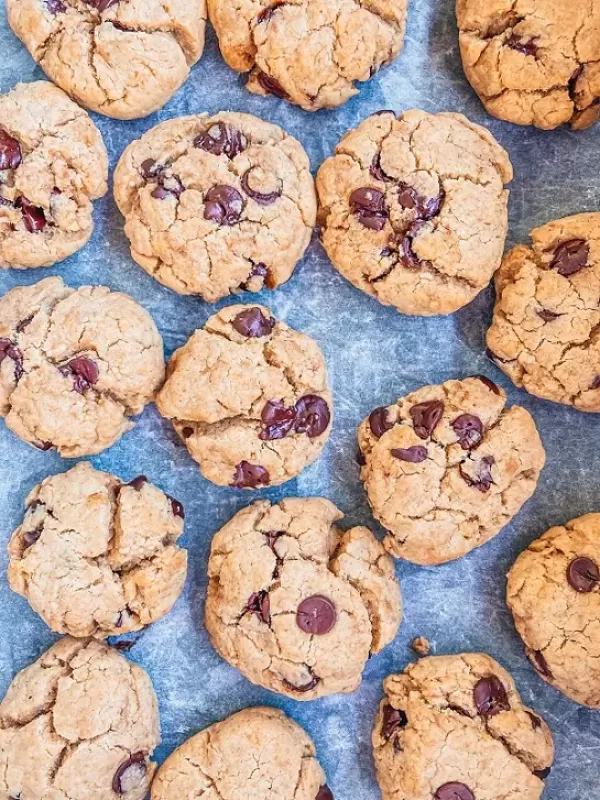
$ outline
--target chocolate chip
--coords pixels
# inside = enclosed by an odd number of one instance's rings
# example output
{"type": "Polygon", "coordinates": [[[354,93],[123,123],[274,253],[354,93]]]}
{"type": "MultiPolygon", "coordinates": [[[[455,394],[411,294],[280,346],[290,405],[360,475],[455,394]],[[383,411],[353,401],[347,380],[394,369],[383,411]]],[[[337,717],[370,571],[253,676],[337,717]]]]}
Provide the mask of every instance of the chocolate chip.
{"type": "Polygon", "coordinates": [[[244,204],[242,196],[234,187],[226,185],[216,185],[207,191],[204,198],[204,219],[215,222],[220,225],[232,226],[239,221],[243,210],[244,204]]]}
{"type": "Polygon", "coordinates": [[[327,428],[331,418],[329,407],[326,401],[321,397],[314,395],[305,395],[298,400],[295,405],[296,417],[294,428],[295,432],[300,434],[304,433],[310,438],[314,438],[320,436],[327,428]]]}
{"type": "Polygon", "coordinates": [[[583,74],[584,66],[580,64],[575,70],[570,77],[568,84],[568,88],[569,96],[574,100],[576,95],[577,89],[577,84],[582,74],[583,74]]]}
{"type": "Polygon", "coordinates": [[[483,435],[483,425],[481,420],[477,416],[470,414],[463,414],[456,418],[451,424],[460,445],[465,450],[470,450],[476,448],[481,442],[483,435]]]}
{"type": "Polygon", "coordinates": [[[252,172],[256,169],[256,167],[252,167],[244,173],[241,179],[241,183],[242,187],[248,196],[255,200],[259,205],[269,205],[275,202],[282,195],[283,187],[280,185],[279,189],[273,192],[262,193],[252,188],[249,183],[249,179],[252,172]]]}
{"type": "Polygon", "coordinates": [[[133,479],[126,485],[132,488],[137,491],[140,491],[143,486],[148,482],[148,478],[144,475],[140,475],[133,479]]]}
{"type": "Polygon", "coordinates": [[[7,358],[12,359],[15,380],[17,383],[24,374],[23,363],[23,356],[21,351],[9,338],[0,338],[0,364],[7,358]]]}
{"type": "Polygon", "coordinates": [[[269,548],[277,555],[275,548],[276,543],[281,537],[285,535],[283,531],[270,531],[264,534],[265,538],[266,537],[269,548]]]}
{"type": "Polygon", "coordinates": [[[183,504],[180,501],[168,495],[167,496],[171,503],[172,512],[174,516],[184,519],[185,515],[183,504]]]}
{"type": "Polygon", "coordinates": [[[551,771],[551,769],[552,768],[548,767],[543,769],[534,771],[533,774],[541,780],[545,780],[549,775],[551,771]]]}
{"type": "Polygon", "coordinates": [[[374,409],[369,416],[369,425],[372,433],[376,438],[380,438],[384,433],[394,427],[394,425],[389,419],[387,409],[384,407],[379,407],[374,409]]]}
{"type": "Polygon", "coordinates": [[[262,71],[258,70],[257,73],[257,79],[262,88],[269,94],[273,95],[281,99],[289,100],[289,96],[287,93],[276,79],[262,71]]]}
{"type": "Polygon", "coordinates": [[[99,375],[99,370],[96,362],[91,359],[84,356],[78,356],[60,368],[60,371],[63,376],[72,376],[73,380],[73,390],[81,394],[85,393],[89,387],[93,385],[98,381],[99,375]]]}
{"type": "Polygon", "coordinates": [[[385,204],[385,198],[383,192],[371,187],[363,187],[353,191],[349,198],[350,210],[354,213],[358,220],[364,227],[377,231],[381,231],[384,227],[388,218],[389,214],[385,204]]]}
{"type": "Polygon", "coordinates": [[[25,550],[29,548],[38,541],[42,533],[42,527],[39,527],[34,530],[23,533],[23,549],[25,550]]]}
{"type": "Polygon", "coordinates": [[[529,711],[525,711],[529,717],[530,718],[533,730],[538,730],[541,726],[542,724],[540,718],[536,715],[529,711]]]}
{"type": "Polygon", "coordinates": [[[427,199],[421,195],[412,187],[404,183],[400,183],[398,187],[398,202],[404,209],[414,210],[419,221],[427,221],[439,215],[445,198],[445,192],[442,191],[437,197],[427,199]]]}
{"type": "Polygon", "coordinates": [[[120,795],[129,793],[136,789],[139,793],[140,786],[145,785],[147,773],[147,769],[145,761],[145,754],[141,751],[128,756],[130,757],[120,765],[113,778],[112,785],[113,792],[120,795]]]}
{"type": "Polygon", "coordinates": [[[29,233],[39,233],[46,227],[46,221],[45,214],[43,209],[32,204],[25,197],[20,196],[15,203],[16,207],[20,208],[25,227],[29,233]]]}
{"type": "Polygon", "coordinates": [[[256,25],[261,24],[269,20],[273,15],[278,5],[274,5],[266,7],[262,10],[256,18],[256,25]]]}
{"type": "Polygon", "coordinates": [[[254,276],[261,277],[264,279],[268,277],[269,271],[267,267],[264,263],[260,262],[253,265],[249,274],[248,279],[249,280],[254,276]]]}
{"type": "Polygon", "coordinates": [[[543,676],[551,680],[553,676],[545,657],[542,652],[537,650],[531,651],[531,655],[533,659],[533,665],[537,672],[538,672],[543,676]]]}
{"type": "Polygon", "coordinates": [[[325,785],[320,787],[315,799],[316,800],[334,800],[333,794],[327,785],[325,785]]]}
{"type": "Polygon", "coordinates": [[[550,264],[550,269],[556,269],[561,276],[568,277],[575,274],[588,265],[589,251],[589,245],[587,241],[580,239],[574,239],[563,242],[554,249],[554,257],[550,264]]]}
{"type": "Polygon", "coordinates": [[[44,0],[44,3],[49,11],[55,15],[59,13],[64,13],[67,9],[66,5],[59,0],[44,0]]]}
{"type": "Polygon", "coordinates": [[[307,634],[318,635],[324,635],[330,632],[335,625],[337,616],[334,604],[327,598],[321,595],[314,595],[300,602],[296,615],[296,622],[299,628],[307,634]]]}
{"type": "Polygon", "coordinates": [[[182,435],[184,439],[188,439],[189,438],[193,435],[194,431],[195,430],[191,427],[187,426],[182,429],[182,435]]]}
{"type": "Polygon", "coordinates": [[[399,247],[399,254],[401,263],[408,268],[417,269],[423,264],[427,264],[429,262],[422,262],[413,249],[413,242],[416,237],[425,224],[424,220],[416,220],[410,227],[400,242],[399,247]]]}
{"type": "Polygon", "coordinates": [[[356,457],[356,461],[358,465],[362,467],[366,464],[366,459],[363,453],[359,448],[356,457]]]}
{"type": "Polygon", "coordinates": [[[427,459],[427,448],[423,446],[414,446],[404,449],[400,448],[391,450],[392,456],[400,460],[411,463],[421,463],[427,459]]]}
{"type": "Polygon", "coordinates": [[[34,319],[34,315],[30,315],[30,316],[20,321],[17,325],[15,329],[17,333],[22,333],[34,319]]]}
{"type": "Polygon", "coordinates": [[[473,378],[477,379],[483,383],[486,387],[496,395],[501,396],[502,393],[499,387],[490,379],[483,375],[474,375],[473,378]]]}
{"type": "Polygon", "coordinates": [[[93,6],[98,11],[102,13],[109,8],[117,4],[121,0],[84,0],[87,4],[93,6]]]}
{"type": "Polygon", "coordinates": [[[370,168],[370,172],[371,176],[378,180],[382,182],[392,182],[393,178],[386,174],[383,170],[381,166],[381,154],[377,153],[373,158],[370,168]]]}
{"type": "Polygon", "coordinates": [[[460,782],[449,782],[439,787],[434,796],[435,800],[475,800],[475,796],[468,786],[460,782]]]}
{"type": "Polygon", "coordinates": [[[442,417],[444,412],[444,402],[437,400],[427,401],[414,405],[409,412],[412,419],[415,432],[419,438],[426,439],[431,436],[442,417]]]}
{"type": "Polygon", "coordinates": [[[539,317],[546,322],[551,322],[562,316],[562,314],[551,311],[547,309],[540,309],[535,311],[539,317]]]}
{"type": "Polygon", "coordinates": [[[289,691],[293,691],[301,693],[304,693],[312,690],[319,684],[321,679],[317,676],[313,675],[310,681],[306,684],[299,686],[293,684],[287,680],[283,679],[282,683],[289,691]]]}
{"type": "Polygon", "coordinates": [[[162,200],[171,197],[179,197],[183,190],[183,186],[181,189],[173,190],[167,189],[165,186],[159,185],[152,191],[151,196],[156,199],[162,200]]]}
{"type": "Polygon", "coordinates": [[[473,699],[478,712],[483,718],[487,719],[496,715],[502,712],[509,711],[511,707],[506,690],[503,684],[497,676],[493,675],[480,679],[476,684],[473,690],[473,699]]]}
{"type": "Polygon", "coordinates": [[[388,742],[396,732],[407,726],[408,720],[406,713],[402,710],[396,709],[387,703],[383,708],[382,715],[382,735],[388,742]]]}
{"type": "Polygon", "coordinates": [[[147,180],[153,179],[160,175],[165,168],[153,159],[146,159],[141,165],[140,170],[143,177],[147,180]]]}
{"type": "Polygon", "coordinates": [[[211,125],[208,130],[198,135],[194,141],[194,146],[199,149],[202,149],[214,155],[225,155],[230,159],[234,158],[246,149],[248,143],[246,138],[236,129],[220,121],[211,125]]]}
{"type": "Polygon", "coordinates": [[[261,485],[268,485],[270,481],[270,476],[268,471],[260,465],[253,464],[247,461],[243,460],[237,464],[234,471],[232,483],[230,485],[237,488],[255,488],[261,485]]]}
{"type": "Polygon", "coordinates": [[[595,390],[600,389],[600,374],[595,377],[590,385],[590,390],[595,390]]]}
{"type": "Polygon", "coordinates": [[[567,579],[569,584],[576,592],[584,594],[591,592],[600,581],[600,570],[596,562],[586,557],[579,557],[572,560],[567,569],[567,579]]]}
{"type": "Polygon", "coordinates": [[[510,359],[504,359],[499,356],[493,352],[490,348],[486,348],[486,353],[487,357],[494,363],[509,363],[510,359]]]}
{"type": "Polygon", "coordinates": [[[508,47],[521,53],[526,56],[535,56],[538,51],[537,41],[536,38],[524,39],[514,32],[506,43],[508,47]]]}
{"type": "Polygon", "coordinates": [[[267,336],[271,333],[276,323],[275,317],[265,317],[261,309],[257,307],[253,307],[244,310],[235,316],[231,323],[232,327],[241,335],[250,338],[255,338],[267,336]]]}
{"type": "Polygon", "coordinates": [[[470,486],[478,490],[483,493],[487,493],[494,482],[492,477],[491,468],[495,461],[494,456],[484,456],[477,464],[476,472],[475,476],[469,475],[463,471],[462,467],[459,467],[459,472],[464,481],[470,486]]]}
{"type": "Polygon", "coordinates": [[[268,401],[264,407],[261,416],[261,420],[264,426],[259,435],[260,439],[268,441],[284,438],[292,429],[296,420],[296,411],[295,407],[286,407],[283,401],[268,401]]]}
{"type": "Polygon", "coordinates": [[[268,592],[264,591],[252,593],[249,599],[244,613],[254,614],[256,616],[266,624],[270,626],[271,622],[270,605],[270,600],[268,592]]]}
{"type": "Polygon", "coordinates": [[[36,442],[32,443],[34,447],[39,450],[44,452],[49,450],[53,448],[54,446],[52,442],[44,441],[42,442],[36,442]]]}
{"type": "Polygon", "coordinates": [[[7,170],[14,170],[21,164],[22,160],[21,148],[19,142],[6,131],[0,128],[0,171],[7,170]]]}

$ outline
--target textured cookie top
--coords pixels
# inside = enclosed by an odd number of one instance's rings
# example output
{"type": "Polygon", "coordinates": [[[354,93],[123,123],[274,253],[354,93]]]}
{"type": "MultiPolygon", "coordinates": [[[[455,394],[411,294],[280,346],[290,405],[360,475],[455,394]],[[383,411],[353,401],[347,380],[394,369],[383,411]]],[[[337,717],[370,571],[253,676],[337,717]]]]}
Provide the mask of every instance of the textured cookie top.
{"type": "Polygon", "coordinates": [[[299,0],[274,4],[269,0],[208,0],[210,19],[216,30],[222,54],[229,66],[240,72],[251,72],[247,87],[252,92],[264,95],[270,94],[296,104],[309,111],[341,105],[358,92],[354,82],[368,80],[383,65],[394,59],[401,50],[405,28],[407,0],[377,0],[373,2],[358,0],[299,0]]]}
{"type": "Polygon", "coordinates": [[[235,305],[223,309],[209,318],[203,328],[196,331],[184,346],[175,352],[169,362],[166,383],[157,398],[157,407],[164,416],[173,420],[176,429],[206,478],[217,484],[249,489],[282,483],[294,477],[319,456],[329,436],[332,413],[332,399],[327,382],[325,362],[317,344],[309,337],[276,320],[266,307],[235,305]]]}
{"type": "Polygon", "coordinates": [[[181,294],[199,295],[210,302],[244,289],[257,292],[265,286],[271,289],[288,280],[309,242],[316,217],[316,196],[307,156],[301,144],[278,127],[247,114],[221,113],[212,116],[200,115],[170,120],[155,127],[127,148],[121,158],[115,173],[115,199],[126,220],[125,231],[130,240],[132,256],[142,267],[162,283],[181,294]]]}
{"type": "Polygon", "coordinates": [[[170,756],[160,768],[152,785],[151,800],[179,800],[185,797],[209,798],[257,800],[334,800],[325,783],[325,776],[316,758],[314,744],[303,729],[280,711],[273,708],[259,707],[244,710],[208,728],[189,739],[170,756]]]}
{"type": "Polygon", "coordinates": [[[527,654],[539,675],[576,702],[600,709],[600,514],[595,513],[573,520],[565,525],[552,528],[520,555],[509,573],[507,592],[507,601],[517,628],[526,646],[527,654]]]}
{"type": "Polygon", "coordinates": [[[438,564],[460,557],[491,539],[508,523],[534,491],[545,460],[545,453],[533,419],[525,409],[517,406],[505,409],[506,393],[484,376],[475,376],[459,381],[449,381],[439,386],[426,386],[388,406],[375,409],[361,425],[358,432],[359,445],[365,461],[361,474],[374,515],[389,532],[384,542],[386,549],[395,556],[420,564],[438,564]]]}
{"type": "Polygon", "coordinates": [[[342,533],[334,524],[344,516],[330,501],[317,498],[286,498],[278,506],[262,500],[240,511],[214,536],[209,563],[209,585],[206,604],[206,627],[218,652],[253,682],[298,700],[310,700],[337,692],[351,692],[358,688],[367,658],[382,649],[395,637],[402,617],[401,598],[392,560],[368,528],[357,527],[342,533]]]}
{"type": "Polygon", "coordinates": [[[374,756],[383,800],[406,797],[416,800],[506,800],[513,797],[522,800],[538,800],[544,789],[543,781],[553,760],[554,750],[550,731],[543,720],[523,704],[510,675],[496,661],[484,654],[463,654],[425,658],[407,668],[403,674],[389,676],[384,682],[385,699],[381,703],[373,735],[374,756]]]}
{"type": "Polygon", "coordinates": [[[323,163],[317,176],[323,244],[335,267],[356,287],[407,314],[431,315],[452,313],[472,300],[488,283],[501,260],[507,228],[507,192],[503,185],[512,179],[512,168],[507,154],[487,130],[468,121],[463,115],[445,113],[431,114],[412,109],[398,118],[389,110],[371,116],[343,137],[332,156],[323,163]]]}
{"type": "Polygon", "coordinates": [[[183,532],[183,506],[140,476],[127,484],[109,474],[97,470],[87,463],[81,463],[67,472],[46,479],[27,496],[25,518],[10,540],[8,577],[11,589],[23,595],[54,631],[74,636],[103,638],[137,630],[168,613],[181,591],[186,577],[187,553],[175,544],[183,532]]]}
{"type": "Polygon", "coordinates": [[[83,287],[76,290],[66,286],[60,278],[48,278],[32,286],[17,287],[0,298],[0,411],[10,429],[25,441],[43,450],[55,447],[62,456],[75,457],[97,453],[108,447],[133,426],[128,417],[140,413],[153,398],[164,378],[162,339],[150,315],[130,297],[101,286],[83,287]]]}
{"type": "Polygon", "coordinates": [[[507,254],[496,276],[497,297],[493,321],[487,335],[490,357],[514,382],[536,396],[574,406],[582,411],[600,412],[600,212],[575,216],[553,221],[531,232],[533,247],[518,246],[507,254]]]}
{"type": "Polygon", "coordinates": [[[65,93],[48,82],[41,82],[19,84],[10,92],[0,97],[0,267],[36,267],[50,265],[71,255],[85,244],[93,231],[92,202],[107,192],[108,158],[100,133],[86,112],[69,99],[65,93]]]}
{"type": "Polygon", "coordinates": [[[460,32],[460,47],[466,75],[489,112],[501,119],[524,125],[534,125],[543,129],[552,129],[569,122],[576,129],[588,127],[598,120],[600,92],[600,0],[569,2],[565,0],[457,0],[457,15],[460,32]]]}
{"type": "Polygon", "coordinates": [[[190,66],[199,59],[203,51],[206,10],[205,0],[61,0],[7,0],[8,20],[13,30],[49,77],[82,105],[110,117],[129,119],[146,116],[164,105],[187,78],[190,66]]]}
{"type": "Polygon", "coordinates": [[[21,798],[28,800],[99,800],[121,796],[126,800],[144,800],[156,766],[149,758],[160,742],[160,728],[156,698],[148,675],[114,650],[99,642],[64,638],[52,647],[37,661],[14,678],[0,707],[0,795],[4,798],[21,798]]]}

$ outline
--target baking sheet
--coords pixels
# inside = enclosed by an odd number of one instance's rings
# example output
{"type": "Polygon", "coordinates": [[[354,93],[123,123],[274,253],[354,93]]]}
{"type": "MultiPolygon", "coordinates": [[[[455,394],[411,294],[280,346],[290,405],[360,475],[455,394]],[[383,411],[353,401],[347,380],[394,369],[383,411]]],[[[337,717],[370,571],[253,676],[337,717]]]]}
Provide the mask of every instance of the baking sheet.
{"type": "MultiPolygon", "coordinates": [[[[446,319],[405,318],[351,287],[331,267],[316,238],[290,282],[273,293],[243,297],[269,305],[280,319],[314,337],[324,350],[334,391],[336,416],[331,439],[322,457],[293,482],[255,494],[214,486],[203,479],[166,421],[150,406],[133,431],[92,463],[127,480],[141,473],[184,502],[190,566],[185,592],[170,615],[141,634],[129,655],[150,673],[159,697],[164,741],[156,754],[160,761],[191,734],[253,703],[279,706],[305,727],[314,740],[336,800],[375,800],[380,797],[372,764],[370,734],[384,675],[403,669],[414,656],[409,646],[415,635],[427,636],[437,654],[485,650],[512,672],[525,702],[542,714],[552,728],[557,749],[556,764],[548,780],[544,800],[591,800],[599,796],[600,714],[576,705],[540,680],[529,665],[504,603],[505,575],[518,553],[550,526],[600,508],[600,418],[535,399],[516,389],[485,357],[484,335],[491,316],[493,294],[490,288],[465,309],[446,319]],[[536,494],[513,523],[485,547],[456,562],[429,570],[398,561],[406,618],[394,643],[368,663],[360,691],[302,704],[254,687],[213,652],[203,625],[207,558],[212,534],[236,512],[257,497],[326,495],[346,513],[345,525],[373,524],[355,465],[357,424],[373,407],[387,404],[421,385],[483,372],[508,389],[509,401],[521,403],[534,414],[549,457],[536,494]]],[[[525,240],[530,229],[550,219],[582,211],[598,210],[600,183],[600,130],[543,132],[511,126],[488,117],[464,77],[459,58],[453,0],[411,0],[405,49],[396,63],[381,72],[341,109],[310,114],[277,100],[254,97],[243,88],[243,79],[224,65],[211,30],[204,55],[183,88],[164,109],[145,120],[121,122],[94,115],[110,153],[112,168],[126,145],[160,121],[184,114],[229,109],[252,113],[283,126],[306,146],[314,170],[332,151],[341,134],[379,108],[459,111],[488,126],[511,154],[516,176],[511,188],[509,245],[525,240]]],[[[94,238],[83,251],[54,268],[0,273],[0,292],[59,273],[71,286],[98,283],[129,293],[151,312],[163,335],[167,356],[219,307],[236,302],[232,297],[212,307],[196,298],[182,298],[159,285],[131,261],[120,215],[110,194],[96,205],[94,238]]],[[[11,593],[6,581],[6,542],[21,519],[23,501],[32,486],[51,473],[64,471],[75,463],[28,447],[0,425],[0,697],[17,671],[39,656],[55,638],[22,598],[11,593]]],[[[17,83],[44,77],[8,27],[3,4],[0,10],[0,92],[6,92],[17,83]]]]}

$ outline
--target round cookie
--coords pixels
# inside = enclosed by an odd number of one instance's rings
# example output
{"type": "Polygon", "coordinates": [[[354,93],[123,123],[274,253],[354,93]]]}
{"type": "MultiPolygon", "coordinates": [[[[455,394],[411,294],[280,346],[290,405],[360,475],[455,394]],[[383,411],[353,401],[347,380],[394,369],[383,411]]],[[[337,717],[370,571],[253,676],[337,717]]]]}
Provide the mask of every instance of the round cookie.
{"type": "Polygon", "coordinates": [[[164,365],[162,339],[150,315],[130,297],[101,286],[85,286],[76,290],[66,286],[60,278],[54,276],[31,286],[16,287],[0,298],[0,412],[9,428],[24,441],[44,451],[54,447],[63,457],[76,457],[100,453],[133,427],[131,416],[141,413],[145,405],[152,401],[164,378],[164,365]]]}
{"type": "Polygon", "coordinates": [[[193,736],[171,754],[160,768],[152,785],[151,800],[179,800],[185,797],[245,798],[257,800],[334,800],[325,782],[325,775],[317,759],[313,742],[302,728],[276,708],[256,707],[243,710],[193,736]]]}
{"type": "Polygon", "coordinates": [[[548,531],[519,556],[508,575],[507,602],[513,615],[516,627],[525,644],[527,655],[539,675],[575,702],[594,708],[600,707],[600,514],[591,513],[548,531]]]}
{"type": "Polygon", "coordinates": [[[503,120],[550,130],[567,122],[576,130],[589,127],[599,118],[600,110],[600,0],[573,3],[562,0],[457,0],[457,16],[460,33],[460,47],[465,74],[489,113],[503,120]]]}
{"type": "Polygon", "coordinates": [[[186,81],[191,66],[198,61],[203,52],[206,11],[206,0],[169,0],[168,4],[156,0],[7,0],[8,23],[49,78],[82,105],[106,116],[121,119],[132,119],[147,116],[163,106],[186,81]]]}
{"type": "Polygon", "coordinates": [[[0,797],[27,800],[105,800],[119,796],[127,800],[145,800],[156,765],[150,760],[153,750],[160,744],[160,727],[156,697],[150,680],[146,672],[103,643],[66,637],[62,639],[14,678],[0,706],[0,797]]]}
{"type": "Polygon", "coordinates": [[[165,384],[155,401],[160,413],[173,421],[175,429],[198,464],[204,477],[216,484],[248,489],[280,484],[295,477],[319,456],[329,436],[332,413],[332,397],[328,386],[325,362],[318,345],[307,335],[296,331],[274,318],[264,306],[234,305],[223,309],[210,317],[170,359],[165,384]]]}
{"type": "Polygon", "coordinates": [[[126,220],[125,228],[134,260],[158,281],[182,295],[199,295],[209,303],[241,290],[257,291],[265,287],[272,289],[288,280],[310,241],[316,218],[316,195],[308,158],[300,143],[276,126],[246,114],[220,113],[212,116],[200,115],[169,120],[152,129],[125,149],[115,172],[115,199],[126,220]]]}
{"type": "Polygon", "coordinates": [[[303,0],[293,3],[274,3],[270,0],[244,0],[240,3],[229,0],[208,0],[209,16],[217,34],[222,55],[229,66],[239,72],[250,72],[247,88],[258,95],[272,95],[298,105],[308,111],[339,106],[358,93],[355,82],[369,80],[380,67],[391,62],[399,53],[403,45],[408,0],[379,0],[375,3],[366,4],[356,0],[303,0]]]}
{"type": "Polygon", "coordinates": [[[508,253],[495,277],[496,299],[493,321],[487,335],[488,354],[495,364],[507,374],[516,385],[539,397],[572,406],[582,411],[600,412],[600,339],[598,332],[600,321],[600,213],[588,213],[553,221],[531,232],[532,246],[519,245],[508,253]]]}
{"type": "Polygon", "coordinates": [[[296,700],[310,700],[340,692],[352,692],[358,688],[367,659],[393,641],[402,618],[402,602],[392,560],[368,528],[356,527],[344,532],[335,527],[343,515],[330,501],[318,498],[285,498],[277,506],[262,500],[240,511],[214,536],[208,568],[209,580],[206,604],[206,627],[217,652],[252,682],[296,700]]]}
{"type": "Polygon", "coordinates": [[[342,138],[333,155],[324,162],[316,175],[322,242],[335,268],[356,287],[404,314],[417,315],[450,314],[472,301],[487,285],[501,261],[508,224],[507,208],[508,192],[503,185],[512,179],[512,167],[507,154],[487,130],[470,122],[462,115],[450,113],[430,114],[414,109],[397,117],[389,110],[370,116],[342,138]]]}
{"type": "Polygon", "coordinates": [[[427,657],[407,667],[403,674],[389,676],[384,682],[385,699],[381,703],[373,734],[374,759],[383,800],[409,797],[414,800],[504,800],[515,797],[521,800],[538,800],[544,789],[543,779],[549,774],[554,755],[552,736],[546,723],[522,702],[511,675],[490,657],[479,652],[457,655],[427,657]]]}
{"type": "Polygon", "coordinates": [[[183,506],[140,476],[127,484],[82,462],[67,472],[47,478],[27,495],[25,521],[14,531],[8,547],[9,557],[8,578],[11,589],[26,598],[53,631],[79,637],[103,638],[138,630],[168,613],[182,591],[187,571],[187,553],[175,544],[183,532],[183,506]]]}
{"type": "Polygon", "coordinates": [[[526,410],[518,406],[505,409],[506,393],[483,375],[452,381],[438,386],[425,386],[389,406],[375,409],[359,427],[358,440],[364,463],[361,474],[374,515],[389,532],[382,544],[393,555],[421,565],[441,564],[460,557],[490,540],[512,519],[535,490],[545,459],[545,453],[533,419],[526,410]]]}
{"type": "Polygon", "coordinates": [[[12,91],[0,97],[0,268],[22,268],[48,266],[64,259],[84,246],[93,232],[92,201],[101,197],[107,192],[108,156],[100,133],[86,112],[69,99],[65,93],[47,81],[16,85],[12,91]]]}

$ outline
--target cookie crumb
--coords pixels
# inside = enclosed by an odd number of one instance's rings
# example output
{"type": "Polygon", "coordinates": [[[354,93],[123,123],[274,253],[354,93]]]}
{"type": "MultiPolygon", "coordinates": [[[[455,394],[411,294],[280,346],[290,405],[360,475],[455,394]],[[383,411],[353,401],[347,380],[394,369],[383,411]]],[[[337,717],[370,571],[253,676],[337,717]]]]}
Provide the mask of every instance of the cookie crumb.
{"type": "Polygon", "coordinates": [[[416,637],[411,643],[411,648],[420,656],[427,656],[431,649],[429,641],[424,637],[416,637]]]}

